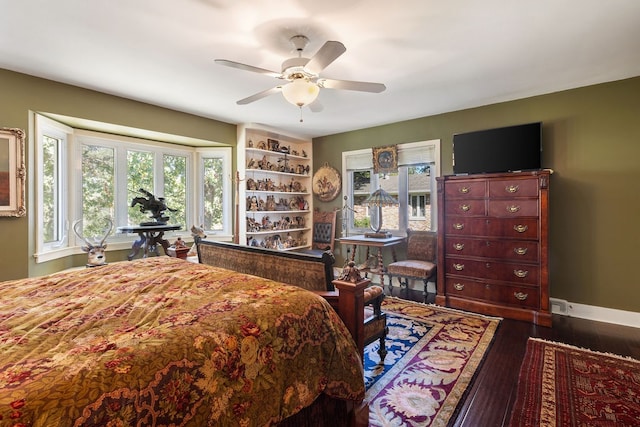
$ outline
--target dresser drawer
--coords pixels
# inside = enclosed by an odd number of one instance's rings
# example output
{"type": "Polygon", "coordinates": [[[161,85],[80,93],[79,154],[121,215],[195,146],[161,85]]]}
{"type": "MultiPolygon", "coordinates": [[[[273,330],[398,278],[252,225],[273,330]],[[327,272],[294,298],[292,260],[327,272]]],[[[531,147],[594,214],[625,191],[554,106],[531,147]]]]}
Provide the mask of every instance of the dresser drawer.
{"type": "Polygon", "coordinates": [[[483,199],[462,199],[460,200],[448,200],[445,204],[445,214],[448,215],[477,216],[486,216],[486,201],[483,199]]]}
{"type": "Polygon", "coordinates": [[[489,198],[503,198],[526,197],[538,197],[538,178],[532,178],[530,179],[517,179],[495,180],[489,181],[489,198]]]}
{"type": "Polygon", "coordinates": [[[537,285],[539,277],[539,266],[530,264],[483,260],[474,260],[449,256],[445,264],[445,274],[450,275],[456,275],[482,279],[498,280],[522,284],[537,285]]]}
{"type": "Polygon", "coordinates": [[[484,180],[474,180],[472,181],[454,181],[447,183],[445,190],[445,195],[447,199],[463,199],[478,198],[482,199],[486,197],[486,185],[484,180]]]}
{"type": "Polygon", "coordinates": [[[455,297],[475,299],[498,304],[519,307],[535,309],[539,309],[539,292],[537,288],[532,287],[507,284],[499,284],[483,281],[462,278],[446,277],[446,291],[448,295],[455,297]]]}
{"type": "Polygon", "coordinates": [[[534,240],[538,240],[538,220],[533,218],[487,218],[473,217],[451,216],[446,223],[444,232],[448,235],[471,236],[500,237],[513,239],[534,240]]]}
{"type": "Polygon", "coordinates": [[[462,237],[451,237],[446,239],[445,248],[445,256],[452,256],[478,257],[491,258],[498,258],[508,260],[531,262],[538,262],[539,258],[539,246],[537,241],[498,240],[484,239],[478,239],[462,237]]]}
{"type": "Polygon", "coordinates": [[[488,210],[489,216],[498,217],[535,217],[539,216],[538,209],[538,199],[513,199],[511,200],[489,200],[488,205],[488,210]]]}
{"type": "Polygon", "coordinates": [[[487,236],[520,239],[532,239],[536,240],[539,238],[538,229],[538,220],[531,218],[520,218],[508,219],[487,219],[486,230],[487,236]]]}

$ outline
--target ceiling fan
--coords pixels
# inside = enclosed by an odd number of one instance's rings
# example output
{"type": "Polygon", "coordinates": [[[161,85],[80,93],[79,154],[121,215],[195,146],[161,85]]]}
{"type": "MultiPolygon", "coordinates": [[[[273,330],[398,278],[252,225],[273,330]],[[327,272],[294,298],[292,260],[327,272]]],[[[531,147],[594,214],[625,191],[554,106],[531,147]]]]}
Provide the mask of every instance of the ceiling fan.
{"type": "Polygon", "coordinates": [[[316,99],[321,88],[359,91],[376,93],[383,92],[386,88],[384,84],[367,82],[340,80],[322,78],[319,74],[329,65],[345,52],[347,48],[339,41],[328,41],[310,58],[303,57],[302,52],[310,40],[304,35],[294,35],[290,40],[293,46],[298,53],[298,57],[289,58],[282,63],[282,71],[278,72],[265,69],[224,59],[215,59],[216,63],[226,66],[267,75],[287,81],[274,87],[237,101],[238,105],[245,105],[281,91],[287,101],[301,108],[308,104],[313,111],[318,111],[322,108],[314,108],[312,104],[316,99]]]}

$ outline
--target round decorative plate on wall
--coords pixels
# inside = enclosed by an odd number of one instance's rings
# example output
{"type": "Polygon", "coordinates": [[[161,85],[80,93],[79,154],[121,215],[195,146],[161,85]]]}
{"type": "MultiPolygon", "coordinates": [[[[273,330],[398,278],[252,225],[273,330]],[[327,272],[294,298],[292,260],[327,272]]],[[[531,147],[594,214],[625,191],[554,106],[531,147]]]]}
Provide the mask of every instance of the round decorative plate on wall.
{"type": "Polygon", "coordinates": [[[341,190],[341,180],[340,173],[334,168],[325,163],[324,165],[317,170],[312,179],[312,190],[314,195],[318,197],[321,201],[326,202],[334,200],[337,197],[341,190]]]}

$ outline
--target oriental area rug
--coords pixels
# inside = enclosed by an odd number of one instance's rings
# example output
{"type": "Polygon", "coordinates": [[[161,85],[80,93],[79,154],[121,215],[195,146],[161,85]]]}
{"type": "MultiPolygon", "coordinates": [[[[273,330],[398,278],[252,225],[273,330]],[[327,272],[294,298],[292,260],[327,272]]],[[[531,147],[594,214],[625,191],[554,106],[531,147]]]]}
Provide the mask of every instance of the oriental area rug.
{"type": "Polygon", "coordinates": [[[586,427],[605,426],[628,427],[640,425],[640,361],[626,357],[596,352],[564,344],[547,341],[531,337],[527,343],[526,353],[519,374],[518,390],[511,418],[510,427],[537,426],[577,426],[586,427]]]}
{"type": "Polygon", "coordinates": [[[500,319],[441,307],[413,302],[393,297],[386,297],[383,303],[383,309],[386,314],[389,331],[386,341],[387,355],[382,365],[378,354],[379,342],[373,343],[365,348],[365,384],[367,389],[365,399],[369,405],[369,426],[445,426],[454,413],[491,343],[500,319]]]}

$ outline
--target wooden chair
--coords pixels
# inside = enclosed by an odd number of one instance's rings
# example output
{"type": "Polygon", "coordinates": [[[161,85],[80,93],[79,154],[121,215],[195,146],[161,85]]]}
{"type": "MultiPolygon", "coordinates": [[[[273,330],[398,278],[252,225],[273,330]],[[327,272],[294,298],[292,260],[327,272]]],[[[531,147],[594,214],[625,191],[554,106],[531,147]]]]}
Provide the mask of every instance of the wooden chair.
{"type": "Polygon", "coordinates": [[[333,253],[335,244],[335,235],[337,214],[337,210],[327,212],[323,212],[316,209],[313,214],[313,222],[312,239],[311,252],[320,252],[329,251],[333,253]]]}
{"type": "Polygon", "coordinates": [[[435,280],[436,274],[437,233],[430,231],[414,231],[408,228],[406,244],[407,245],[406,254],[406,260],[398,261],[388,264],[386,273],[389,279],[389,288],[392,289],[392,278],[397,277],[400,287],[408,290],[408,284],[409,280],[422,280],[424,284],[424,296],[426,302],[427,294],[427,285],[429,280],[435,280]]]}
{"type": "Polygon", "coordinates": [[[379,340],[379,348],[378,353],[380,357],[380,363],[383,363],[387,353],[386,346],[386,337],[388,330],[386,318],[386,313],[382,312],[381,305],[385,296],[383,288],[379,286],[368,286],[364,291],[364,303],[365,307],[364,322],[364,346],[368,345],[376,340],[379,340]]]}
{"type": "MultiPolygon", "coordinates": [[[[363,303],[364,301],[364,310],[353,315],[362,316],[357,323],[361,323],[365,326],[360,334],[354,334],[354,338],[360,349],[364,352],[364,347],[370,344],[376,340],[380,340],[380,346],[378,352],[380,359],[380,363],[383,363],[387,353],[385,340],[388,330],[386,316],[381,307],[385,294],[381,286],[371,286],[371,280],[363,277],[353,261],[349,261],[343,270],[339,278],[333,281],[334,286],[338,289],[351,286],[360,287],[364,288],[363,303]]],[[[352,308],[347,307],[345,311],[352,312],[352,308]]]]}

